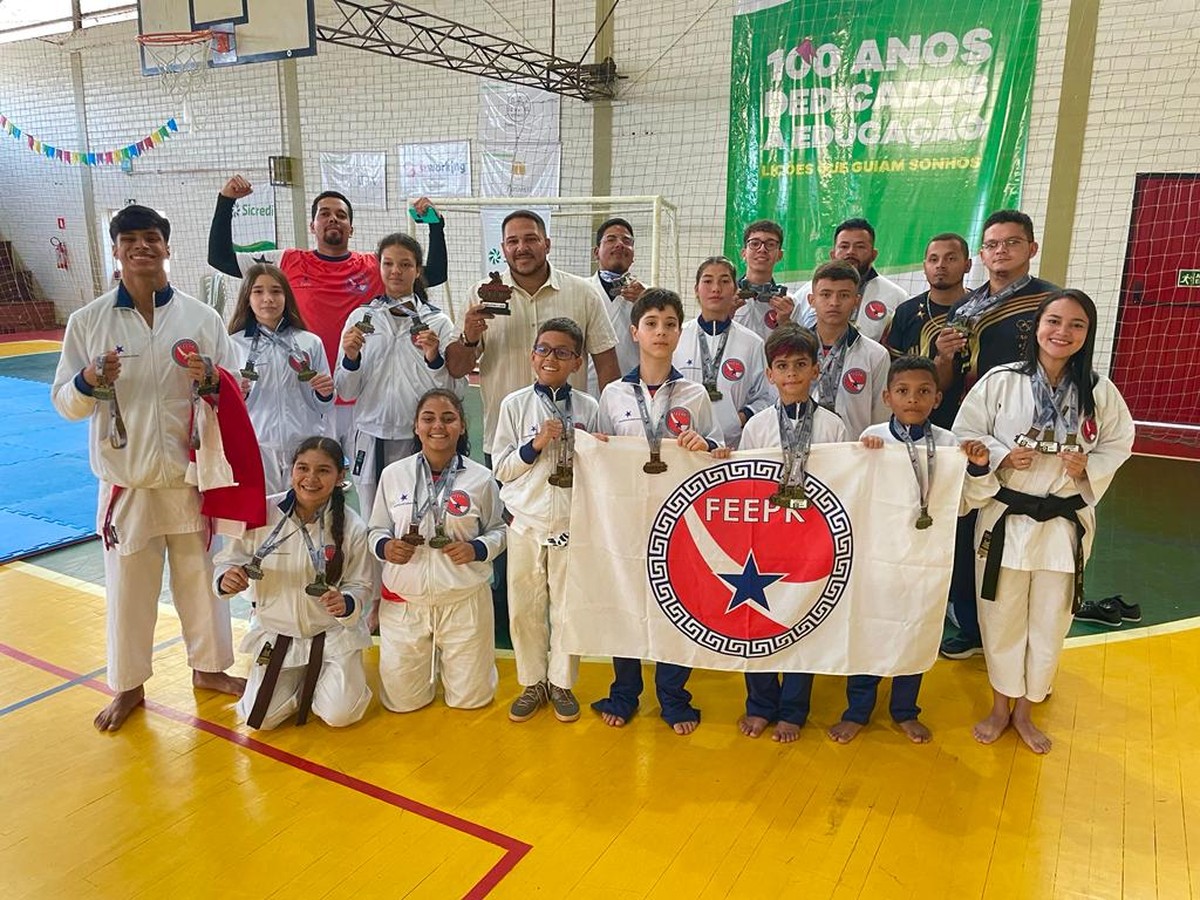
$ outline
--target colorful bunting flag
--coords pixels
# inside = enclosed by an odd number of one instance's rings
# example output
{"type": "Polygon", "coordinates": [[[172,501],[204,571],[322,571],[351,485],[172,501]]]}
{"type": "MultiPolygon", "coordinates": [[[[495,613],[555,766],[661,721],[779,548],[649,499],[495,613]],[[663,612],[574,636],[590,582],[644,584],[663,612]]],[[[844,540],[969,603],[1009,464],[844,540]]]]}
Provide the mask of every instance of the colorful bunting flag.
{"type": "Polygon", "coordinates": [[[0,126],[8,135],[23,142],[29,150],[50,159],[72,165],[94,166],[101,165],[117,165],[158,147],[180,131],[176,118],[171,118],[151,131],[143,139],[125,146],[102,151],[79,151],[56,148],[25,132],[13,123],[6,115],[0,114],[0,126]]]}

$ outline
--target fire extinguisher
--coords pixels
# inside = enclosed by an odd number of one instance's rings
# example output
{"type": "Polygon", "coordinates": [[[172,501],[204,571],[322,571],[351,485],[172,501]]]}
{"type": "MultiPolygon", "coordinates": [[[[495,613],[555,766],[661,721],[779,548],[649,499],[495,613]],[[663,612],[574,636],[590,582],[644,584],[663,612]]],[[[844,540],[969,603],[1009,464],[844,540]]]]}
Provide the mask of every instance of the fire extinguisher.
{"type": "Polygon", "coordinates": [[[69,258],[68,249],[64,241],[56,237],[51,237],[50,242],[54,248],[57,268],[63,270],[69,270],[69,258]]]}

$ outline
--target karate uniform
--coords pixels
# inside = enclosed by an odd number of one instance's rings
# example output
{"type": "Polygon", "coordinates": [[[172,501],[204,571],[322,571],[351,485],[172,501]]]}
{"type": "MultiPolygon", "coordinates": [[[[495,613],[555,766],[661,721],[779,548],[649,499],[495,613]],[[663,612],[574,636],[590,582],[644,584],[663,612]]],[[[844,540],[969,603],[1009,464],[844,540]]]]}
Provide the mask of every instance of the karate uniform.
{"type": "Polygon", "coordinates": [[[283,326],[278,335],[280,343],[261,334],[257,323],[252,321],[245,329],[230,336],[239,355],[238,370],[245,368],[247,360],[253,358],[259,378],[247,382],[250,388],[246,404],[259,443],[268,495],[286,491],[289,485],[292,456],[300,442],[313,435],[332,436],[333,393],[323,398],[312,389],[311,382],[301,382],[285,345],[292,345],[307,357],[309,367],[319,374],[330,375],[330,370],[323,345],[316,334],[283,326]]]}
{"type": "MultiPolygon", "coordinates": [[[[806,722],[810,709],[813,673],[789,672],[785,673],[755,672],[744,674],[747,693],[746,715],[760,717],[770,722],[784,721],[801,727],[806,722]]],[[[743,432],[740,449],[746,451],[782,448],[777,402],[759,412],[748,422],[743,432]]],[[[812,445],[823,443],[842,443],[850,440],[845,425],[837,415],[822,407],[816,405],[813,415],[812,445]]],[[[793,421],[798,413],[794,406],[789,406],[786,412],[793,421]]]]}
{"type": "MultiPolygon", "coordinates": [[[[1005,536],[995,600],[983,599],[986,560],[977,558],[978,612],[989,678],[994,689],[1005,696],[1041,702],[1053,683],[1064,639],[1071,622],[1074,590],[1076,531],[1072,522],[1059,516],[1040,522],[1016,513],[1004,521],[1005,536]]],[[[1089,556],[1095,529],[1095,507],[1130,454],[1136,431],[1124,399],[1109,379],[1100,375],[1093,389],[1096,409],[1094,419],[1081,419],[1077,441],[1087,455],[1086,478],[1077,481],[1064,473],[1062,461],[1055,455],[1037,453],[1029,470],[999,469],[1000,463],[1034,423],[1035,407],[1030,377],[1011,365],[994,368],[969,391],[955,422],[955,434],[962,439],[979,439],[989,446],[992,468],[1002,486],[1034,497],[1082,498],[1084,505],[1075,512],[1083,528],[1082,549],[1084,562],[1089,556]]],[[[975,534],[977,548],[988,535],[988,544],[1007,505],[994,497],[982,502],[975,534]]]]}
{"type": "Polygon", "coordinates": [[[561,688],[573,689],[578,673],[579,657],[568,654],[561,647],[566,580],[567,539],[570,521],[571,489],[548,484],[564,453],[563,440],[554,440],[540,453],[531,444],[543,422],[552,416],[545,404],[554,401],[562,411],[565,397],[570,396],[573,427],[592,432],[597,428],[598,404],[594,397],[565,385],[556,394],[537,383],[510,394],[501,405],[495,444],[494,475],[502,484],[500,496],[512,518],[507,534],[509,622],[519,684],[529,686],[547,681],[561,688]]]}
{"type": "MultiPolygon", "coordinates": [[[[328,613],[318,598],[306,595],[305,588],[316,576],[298,520],[290,516],[295,504],[291,491],[268,498],[268,524],[227,543],[215,558],[213,586],[218,592],[221,578],[229,569],[247,564],[282,519],[285,523],[276,538],[284,541],[262,560],[263,579],[251,580],[247,594],[253,605],[250,629],[238,649],[256,659],[267,643],[276,645],[281,634],[292,638],[261,728],[275,728],[297,712],[313,640],[319,633],[325,633],[323,660],[313,696],[312,711],[330,726],[341,727],[360,721],[370,701],[362,653],[373,642],[361,616],[371,596],[375,562],[369,551],[366,526],[354,511],[346,506],[342,543],[344,565],[337,587],[346,598],[347,612],[339,618],[328,613]]],[[[236,707],[243,722],[251,716],[267,666],[256,662],[249,675],[247,688],[236,707]]],[[[319,521],[304,526],[315,548],[333,545],[332,516],[328,503],[319,521]]]]}
{"type": "MultiPolygon", "coordinates": [[[[635,385],[641,385],[651,423],[657,423],[663,414],[667,414],[662,436],[664,441],[676,437],[686,429],[694,430],[706,438],[710,450],[723,445],[721,431],[715,420],[708,394],[704,387],[686,379],[673,367],[666,381],[651,394],[649,387],[643,380],[638,366],[620,380],[606,385],[600,401],[598,431],[603,434],[623,436],[646,436],[636,398],[635,385]]],[[[660,662],[655,666],[655,685],[663,719],[671,725],[689,721],[699,721],[699,711],[690,705],[691,695],[685,687],[691,668],[660,662]]],[[[629,720],[637,710],[643,684],[641,660],[613,657],[614,679],[609,696],[592,704],[593,709],[629,720]]]]}
{"type": "Polygon", "coordinates": [[[673,358],[673,365],[687,380],[703,384],[703,369],[700,342],[705,342],[712,360],[716,361],[716,355],[723,335],[728,334],[721,360],[717,365],[716,387],[722,395],[721,399],[712,401],[713,411],[721,428],[725,445],[735,449],[739,446],[743,426],[738,413],[745,413],[747,421],[756,413],[772,403],[775,395],[765,376],[765,357],[762,339],[748,329],[731,320],[716,323],[708,322],[702,316],[685,324],[673,358]]]}
{"type": "MultiPolygon", "coordinates": [[[[857,439],[868,426],[887,421],[890,416],[890,409],[882,398],[882,391],[886,389],[890,360],[888,352],[883,346],[850,326],[850,336],[844,359],[833,409],[842,419],[852,440],[857,439]]],[[[819,403],[824,400],[820,395],[820,379],[812,385],[813,396],[819,403]]],[[[823,349],[818,360],[823,364],[827,351],[823,349]]]]}
{"type": "MultiPolygon", "coordinates": [[[[882,342],[890,326],[895,309],[909,297],[907,291],[871,268],[859,288],[860,301],[851,317],[851,324],[861,333],[875,341],[882,342]]],[[[807,300],[812,291],[812,282],[807,282],[797,292],[800,299],[793,313],[793,320],[806,327],[813,329],[816,323],[816,311],[807,300]]]]}
{"type": "Polygon", "coordinates": [[[436,534],[432,509],[418,523],[426,543],[417,547],[408,564],[387,563],[382,552],[387,540],[406,534],[414,513],[414,498],[422,504],[427,499],[420,465],[421,455],[415,454],[389,466],[383,472],[370,523],[372,552],[383,562],[380,619],[380,660],[381,700],[387,709],[402,713],[420,708],[433,701],[439,669],[447,706],[472,709],[491,703],[499,680],[494,658],[494,618],[490,586],[493,559],[505,548],[506,529],[498,489],[489,470],[463,456],[450,463],[459,466],[451,494],[446,502],[445,533],[454,541],[469,541],[476,551],[475,561],[459,566],[427,542],[436,534]]]}
{"type": "Polygon", "coordinates": [[[201,672],[222,672],[234,662],[228,606],[211,591],[212,566],[207,551],[207,523],[200,512],[200,492],[187,481],[193,384],[181,362],[191,348],[229,370],[237,370],[237,354],[219,316],[213,309],[169,286],[156,294],[153,328],[136,309],[123,283],[70,315],[52,388],[52,402],[63,417],[74,421],[90,417],[89,452],[91,466],[99,481],[97,533],[115,535],[116,544],[106,538],[104,551],[108,641],[107,680],[115,691],[129,691],[143,684],[152,675],[152,649],[165,556],[169,557],[171,597],[179,615],[190,668],[201,672]],[[123,353],[121,376],[114,382],[127,432],[128,446],[115,450],[108,440],[109,404],[96,401],[81,373],[92,359],[116,348],[123,353]]]}
{"type": "Polygon", "coordinates": [[[351,471],[363,516],[369,520],[380,473],[388,465],[412,454],[418,449],[413,434],[417,402],[426,391],[433,388],[449,389],[461,398],[465,393],[467,379],[450,377],[442,352],[458,335],[452,320],[435,307],[410,297],[421,320],[435,332],[439,341],[439,353],[431,365],[410,333],[413,318],[393,315],[387,308],[388,301],[381,297],[351,313],[343,326],[342,338],[369,312],[375,331],[367,336],[357,361],[351,361],[339,350],[339,360],[334,376],[338,395],[355,403],[353,438],[346,450],[351,460],[351,471]]]}

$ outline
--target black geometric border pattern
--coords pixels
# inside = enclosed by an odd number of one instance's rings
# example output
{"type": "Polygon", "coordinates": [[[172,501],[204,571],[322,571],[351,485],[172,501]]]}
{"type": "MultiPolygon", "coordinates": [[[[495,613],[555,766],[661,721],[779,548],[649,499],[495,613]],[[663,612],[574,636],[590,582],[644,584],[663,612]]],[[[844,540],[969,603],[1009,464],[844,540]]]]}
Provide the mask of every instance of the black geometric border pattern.
{"type": "Polygon", "coordinates": [[[814,631],[837,606],[849,581],[853,558],[853,532],[848,512],[830,489],[809,472],[805,485],[807,496],[822,513],[834,537],[834,566],[825,588],[814,607],[786,632],[769,638],[747,639],[730,637],[710,629],[692,616],[676,594],[667,569],[667,547],[672,529],[691,504],[707,490],[730,481],[746,478],[761,479],[778,482],[783,474],[781,462],[748,458],[706,468],[684,481],[666,500],[654,519],[647,545],[647,571],[653,596],[668,619],[693,642],[707,649],[724,655],[745,658],[766,657],[787,648],[814,631]]]}

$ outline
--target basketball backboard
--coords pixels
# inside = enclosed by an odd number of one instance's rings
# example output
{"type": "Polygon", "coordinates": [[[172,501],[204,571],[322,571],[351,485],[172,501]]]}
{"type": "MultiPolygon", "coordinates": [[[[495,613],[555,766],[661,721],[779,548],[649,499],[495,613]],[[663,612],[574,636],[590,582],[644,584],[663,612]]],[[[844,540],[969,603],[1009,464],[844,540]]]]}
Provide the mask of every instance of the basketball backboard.
{"type": "MultiPolygon", "coordinates": [[[[207,29],[233,32],[233,50],[228,53],[214,53],[208,65],[215,68],[316,55],[316,45],[314,0],[138,0],[139,35],[166,32],[188,32],[207,29]]],[[[158,75],[160,70],[142,47],[141,52],[142,73],[146,75],[158,75]]]]}

